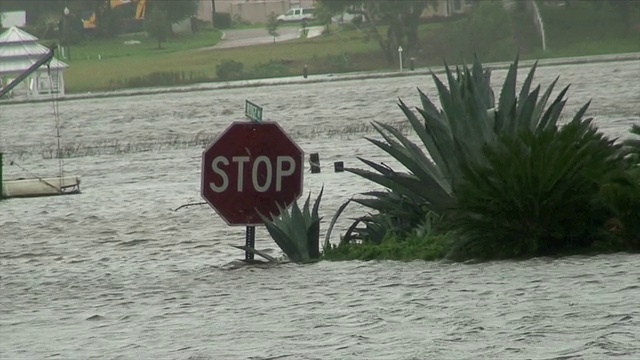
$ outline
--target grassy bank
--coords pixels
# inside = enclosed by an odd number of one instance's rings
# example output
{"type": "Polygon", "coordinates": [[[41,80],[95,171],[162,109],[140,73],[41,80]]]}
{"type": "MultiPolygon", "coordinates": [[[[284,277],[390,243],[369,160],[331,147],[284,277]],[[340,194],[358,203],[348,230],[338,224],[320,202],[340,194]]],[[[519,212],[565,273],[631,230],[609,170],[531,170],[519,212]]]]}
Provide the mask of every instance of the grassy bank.
{"type": "MultiPolygon", "coordinates": [[[[330,34],[318,37],[244,47],[223,49],[210,49],[211,41],[219,42],[220,33],[207,34],[201,33],[191,38],[174,38],[165,45],[163,50],[156,49],[154,40],[141,34],[125,39],[141,41],[141,45],[131,46],[123,45],[123,38],[95,44],[90,43],[73,50],[74,59],[71,66],[65,73],[67,92],[72,93],[112,90],[124,88],[167,85],[221,80],[217,74],[218,67],[231,61],[242,63],[245,75],[234,78],[252,78],[249,69],[275,63],[284,67],[285,71],[276,71],[272,74],[261,72],[262,77],[271,77],[275,75],[301,75],[303,67],[307,63],[310,74],[364,70],[378,70],[390,68],[374,42],[365,41],[366,35],[360,30],[343,30],[337,29],[330,34]],[[184,82],[164,82],[163,79],[181,78],[186,77],[184,82]],[[101,53],[106,54],[99,60],[96,56],[101,53]]],[[[442,26],[437,24],[422,26],[422,35],[442,26]]]]}
{"type": "Polygon", "coordinates": [[[101,39],[87,40],[71,47],[71,60],[65,60],[71,64],[65,73],[66,90],[71,93],[106,90],[123,87],[119,80],[150,74],[155,72],[180,73],[193,71],[183,65],[181,59],[187,58],[186,54],[199,49],[213,46],[220,42],[223,32],[211,29],[193,34],[177,34],[169,38],[159,50],[156,40],[148,37],[146,33],[130,34],[110,39],[101,39]]]}
{"type": "MultiPolygon", "coordinates": [[[[396,65],[387,63],[376,42],[367,40],[366,34],[358,29],[335,28],[331,33],[319,37],[247,47],[226,49],[206,49],[220,41],[221,32],[213,30],[172,38],[159,51],[154,40],[140,34],[105,41],[89,42],[72,48],[72,66],[64,73],[68,93],[77,93],[137,87],[144,87],[249,78],[301,75],[303,67],[306,63],[310,74],[396,69],[396,65]],[[219,75],[219,66],[232,61],[241,64],[242,70],[223,79],[219,75]],[[141,43],[135,45],[125,45],[124,41],[132,41],[141,43]]],[[[519,51],[522,59],[549,58],[618,53],[640,52],[639,32],[633,24],[616,22],[617,13],[579,4],[570,9],[553,6],[540,6],[547,34],[547,49],[543,51],[536,32],[526,15],[515,13],[509,17],[498,3],[485,2],[469,15],[454,20],[423,24],[420,29],[420,51],[416,56],[416,67],[441,65],[444,58],[451,63],[470,58],[476,52],[485,61],[508,61],[519,51]],[[510,18],[511,22],[505,22],[503,18],[510,18]]]]}

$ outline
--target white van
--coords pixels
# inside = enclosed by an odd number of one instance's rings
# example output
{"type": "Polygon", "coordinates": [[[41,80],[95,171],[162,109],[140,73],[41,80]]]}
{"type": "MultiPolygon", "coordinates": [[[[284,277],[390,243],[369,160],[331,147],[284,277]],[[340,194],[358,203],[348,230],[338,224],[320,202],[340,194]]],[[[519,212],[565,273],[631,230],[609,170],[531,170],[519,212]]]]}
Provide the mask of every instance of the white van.
{"type": "Polygon", "coordinates": [[[316,19],[314,14],[315,8],[302,8],[298,7],[296,8],[292,8],[284,14],[278,16],[277,18],[278,22],[306,22],[316,19]]]}

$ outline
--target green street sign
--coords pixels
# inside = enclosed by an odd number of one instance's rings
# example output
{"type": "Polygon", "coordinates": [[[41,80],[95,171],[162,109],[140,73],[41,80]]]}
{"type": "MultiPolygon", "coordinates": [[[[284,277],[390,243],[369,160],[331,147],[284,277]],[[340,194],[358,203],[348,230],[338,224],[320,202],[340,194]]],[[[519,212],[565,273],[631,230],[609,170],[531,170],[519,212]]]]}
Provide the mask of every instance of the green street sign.
{"type": "Polygon", "coordinates": [[[263,121],[262,120],[263,108],[256,104],[246,99],[245,104],[245,116],[252,120],[259,123],[263,121]]]}

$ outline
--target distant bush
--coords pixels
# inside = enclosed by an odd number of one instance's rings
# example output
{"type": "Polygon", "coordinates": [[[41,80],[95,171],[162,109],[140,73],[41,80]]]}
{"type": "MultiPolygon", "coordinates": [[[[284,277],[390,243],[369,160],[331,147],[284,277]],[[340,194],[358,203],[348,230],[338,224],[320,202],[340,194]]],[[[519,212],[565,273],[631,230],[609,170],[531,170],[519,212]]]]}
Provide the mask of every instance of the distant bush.
{"type": "Polygon", "coordinates": [[[254,66],[251,72],[251,77],[258,78],[266,78],[287,76],[290,75],[289,69],[286,65],[281,62],[277,60],[271,60],[265,63],[260,63],[254,66]]]}
{"type": "Polygon", "coordinates": [[[243,79],[258,78],[271,78],[275,77],[290,76],[289,67],[282,62],[274,59],[264,63],[259,63],[249,70],[245,70],[244,64],[240,62],[232,60],[224,60],[221,64],[217,65],[216,70],[217,79],[221,81],[239,80],[243,79]]]}
{"type": "Polygon", "coordinates": [[[232,25],[232,19],[230,13],[216,12],[214,13],[213,14],[213,23],[215,28],[220,29],[227,29],[231,27],[232,25]]]}
{"type": "Polygon", "coordinates": [[[220,64],[216,66],[216,75],[218,79],[223,81],[234,80],[242,78],[244,70],[244,64],[240,62],[232,60],[225,60],[220,64]]]}
{"type": "Polygon", "coordinates": [[[333,261],[348,260],[359,260],[363,261],[380,260],[410,261],[419,259],[429,261],[443,259],[447,254],[451,245],[455,240],[450,234],[421,236],[414,234],[405,237],[389,236],[381,244],[363,243],[347,243],[340,246],[335,246],[325,249],[323,256],[327,260],[333,261]]]}
{"type": "Polygon", "coordinates": [[[495,61],[512,57],[516,50],[516,46],[513,35],[512,20],[509,14],[503,7],[501,2],[483,1],[467,16],[459,21],[440,29],[442,41],[441,48],[437,51],[445,53],[445,57],[450,59],[471,58],[476,54],[488,61],[495,61]]]}
{"type": "Polygon", "coordinates": [[[128,88],[164,86],[180,85],[212,81],[213,79],[200,72],[154,72],[146,75],[110,81],[113,88],[123,87],[128,88]]]}
{"type": "Polygon", "coordinates": [[[349,55],[344,52],[337,55],[327,55],[327,65],[331,71],[342,72],[349,70],[350,61],[349,60],[349,55]]]}
{"type": "Polygon", "coordinates": [[[572,2],[570,7],[561,7],[550,5],[540,6],[540,11],[548,37],[548,47],[555,49],[571,46],[577,42],[586,41],[605,41],[609,39],[617,39],[626,37],[630,35],[637,40],[637,34],[630,32],[630,26],[627,20],[630,15],[633,20],[633,12],[624,13],[604,2],[572,2]]]}

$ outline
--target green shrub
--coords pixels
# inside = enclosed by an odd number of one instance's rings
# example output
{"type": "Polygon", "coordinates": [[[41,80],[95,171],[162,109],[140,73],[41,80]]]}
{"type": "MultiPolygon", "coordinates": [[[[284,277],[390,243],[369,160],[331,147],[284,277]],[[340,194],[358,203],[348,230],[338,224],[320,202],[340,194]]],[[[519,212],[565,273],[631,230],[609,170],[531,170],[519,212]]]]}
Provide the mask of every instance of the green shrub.
{"type": "MultiPolygon", "coordinates": [[[[614,216],[605,223],[606,229],[617,235],[624,243],[624,250],[640,251],[640,139],[636,138],[632,138],[624,141],[624,151],[629,167],[621,181],[609,183],[601,188],[599,200],[604,206],[608,206],[614,216]]],[[[634,125],[631,129],[631,133],[640,136],[640,126],[634,125]]]]}
{"type": "Polygon", "coordinates": [[[111,81],[112,87],[120,87],[131,88],[144,87],[169,86],[211,81],[213,80],[204,74],[197,72],[155,72],[145,75],[111,81]]]}
{"type": "Polygon", "coordinates": [[[342,260],[361,260],[365,261],[376,260],[397,260],[401,261],[422,260],[436,260],[445,258],[451,246],[452,237],[448,235],[420,236],[414,234],[407,236],[389,236],[383,240],[380,244],[366,243],[348,243],[325,250],[324,259],[335,261],[342,260]]]}
{"type": "Polygon", "coordinates": [[[501,1],[480,1],[468,16],[440,30],[442,38],[446,39],[443,49],[448,59],[471,59],[474,53],[488,61],[496,61],[511,57],[516,51],[517,47],[514,41],[513,30],[513,25],[510,14],[504,9],[501,1]]]}
{"type": "Polygon", "coordinates": [[[635,138],[631,138],[625,141],[624,143],[629,159],[631,166],[640,167],[640,125],[634,124],[629,132],[637,136],[635,138]]]}
{"type": "Polygon", "coordinates": [[[253,78],[268,78],[288,76],[290,75],[289,68],[284,64],[280,61],[276,60],[270,60],[269,62],[256,64],[253,68],[250,75],[253,78]]]}
{"type": "Polygon", "coordinates": [[[349,70],[350,61],[348,53],[343,52],[343,53],[335,55],[326,55],[326,62],[330,71],[337,72],[345,72],[349,70]]]}
{"type": "Polygon", "coordinates": [[[554,49],[560,49],[564,47],[572,46],[576,43],[587,41],[606,40],[620,37],[626,35],[627,31],[626,27],[625,16],[617,11],[604,1],[579,1],[573,3],[568,7],[561,7],[549,5],[539,7],[547,33],[554,35],[548,37],[548,47],[554,49]]]}
{"type": "MultiPolygon", "coordinates": [[[[378,122],[372,124],[383,140],[367,138],[375,145],[396,159],[408,171],[397,171],[383,164],[360,158],[372,170],[351,168],[347,170],[387,188],[387,192],[364,193],[369,197],[356,201],[378,212],[356,220],[345,236],[345,245],[352,240],[381,245],[389,236],[406,236],[420,227],[415,220],[431,212],[462,235],[453,248],[452,256],[458,259],[523,257],[571,252],[593,245],[596,240],[605,240],[617,248],[622,235],[608,230],[604,224],[616,216],[623,218],[624,225],[635,233],[635,201],[630,195],[615,203],[601,193],[608,184],[623,184],[629,165],[621,146],[606,138],[584,119],[589,103],[580,108],[569,124],[563,127],[559,125],[568,85],[546,106],[557,80],[544,91],[538,86],[532,89],[535,64],[517,92],[517,60],[511,65],[500,92],[496,107],[486,71],[477,58],[472,68],[446,69],[448,87],[433,74],[442,108],[438,109],[426,95],[420,92],[423,108],[418,110],[422,121],[401,100],[399,105],[423,146],[418,146],[393,126],[378,122]]],[[[623,235],[632,240],[635,235],[623,235]]]]}
{"type": "Polygon", "coordinates": [[[244,75],[244,64],[240,62],[233,60],[225,60],[216,66],[216,75],[219,80],[224,81],[234,80],[241,79],[244,75]]]}
{"type": "Polygon", "coordinates": [[[215,28],[220,29],[227,29],[231,28],[232,24],[232,21],[231,16],[229,13],[219,12],[214,12],[213,15],[213,23],[215,28]]]}
{"type": "Polygon", "coordinates": [[[408,236],[414,231],[418,231],[422,234],[431,235],[440,224],[441,216],[430,210],[418,201],[392,190],[390,191],[375,191],[363,193],[368,198],[355,198],[351,200],[378,212],[357,218],[348,229],[342,239],[341,243],[358,242],[367,242],[379,244],[389,236],[403,237],[408,236]]]}
{"type": "MultiPolygon", "coordinates": [[[[385,165],[359,158],[373,170],[350,168],[346,170],[366,178],[392,190],[410,201],[419,203],[421,207],[442,214],[455,207],[455,190],[462,179],[462,169],[469,164],[486,162],[481,152],[485,145],[496,143],[501,135],[515,135],[526,128],[538,132],[556,125],[565,102],[563,98],[568,88],[563,89],[550,106],[544,109],[555,85],[555,80],[539,99],[540,86],[530,90],[536,66],[532,67],[517,96],[516,89],[518,59],[511,65],[500,94],[498,108],[494,109],[494,98],[487,73],[477,58],[472,68],[456,69],[455,73],[447,67],[448,89],[434,73],[433,78],[437,86],[442,110],[438,109],[425,93],[419,92],[423,108],[417,110],[423,118],[422,122],[401,100],[399,105],[423,146],[419,147],[393,126],[377,122],[372,124],[384,141],[368,138],[368,140],[403,164],[409,172],[396,171],[385,165]],[[423,148],[428,152],[429,157],[424,153],[423,148]]],[[[576,116],[581,117],[586,110],[586,104],[576,116]]]]}
{"type": "Polygon", "coordinates": [[[458,201],[454,226],[462,237],[452,255],[462,258],[501,258],[524,257],[556,254],[566,250],[590,247],[601,234],[605,222],[613,216],[610,210],[595,201],[602,186],[623,175],[625,165],[619,145],[606,138],[593,127],[588,120],[578,119],[563,127],[552,127],[537,134],[526,130],[514,137],[508,136],[501,137],[499,143],[483,150],[488,162],[469,166],[464,169],[464,181],[456,193],[458,201]]]}
{"type": "Polygon", "coordinates": [[[625,175],[621,181],[613,182],[603,185],[598,196],[599,205],[603,206],[610,210],[612,215],[604,224],[604,229],[614,236],[615,244],[612,240],[607,243],[608,248],[613,248],[615,245],[619,251],[625,250],[636,251],[640,251],[640,167],[636,167],[627,171],[625,175]]]}

